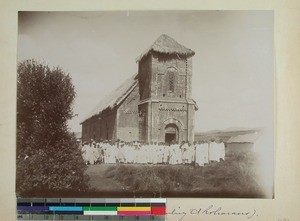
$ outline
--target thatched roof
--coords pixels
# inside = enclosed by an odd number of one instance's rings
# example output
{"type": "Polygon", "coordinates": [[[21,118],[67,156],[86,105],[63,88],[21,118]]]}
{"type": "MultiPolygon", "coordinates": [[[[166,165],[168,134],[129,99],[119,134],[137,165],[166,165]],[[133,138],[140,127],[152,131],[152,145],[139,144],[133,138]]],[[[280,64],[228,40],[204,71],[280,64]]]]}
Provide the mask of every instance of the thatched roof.
{"type": "Polygon", "coordinates": [[[128,79],[116,89],[102,99],[98,104],[86,117],[81,123],[82,123],[91,118],[99,114],[105,110],[108,109],[112,109],[120,104],[133,90],[137,85],[138,83],[137,77],[136,79],[137,74],[135,74],[129,79],[128,79]]]}
{"type": "Polygon", "coordinates": [[[143,57],[147,56],[148,54],[152,52],[156,52],[166,54],[182,55],[186,57],[194,56],[195,52],[191,50],[180,44],[172,38],[165,34],[163,34],[142,54],[135,60],[138,62],[143,59],[143,57]]]}

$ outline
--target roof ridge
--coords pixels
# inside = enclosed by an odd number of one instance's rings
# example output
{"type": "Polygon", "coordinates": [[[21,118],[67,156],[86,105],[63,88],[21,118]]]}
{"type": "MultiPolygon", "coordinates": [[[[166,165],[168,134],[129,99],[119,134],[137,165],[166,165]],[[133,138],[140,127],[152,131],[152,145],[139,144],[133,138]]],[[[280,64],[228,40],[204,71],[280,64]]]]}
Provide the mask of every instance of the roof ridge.
{"type": "Polygon", "coordinates": [[[136,80],[137,73],[134,74],[134,75],[127,79],[121,84],[116,88],[109,93],[104,96],[101,100],[92,110],[81,122],[81,124],[83,123],[94,116],[99,114],[103,111],[108,108],[113,108],[121,103],[127,96],[136,86],[138,82],[137,78],[136,80]]]}

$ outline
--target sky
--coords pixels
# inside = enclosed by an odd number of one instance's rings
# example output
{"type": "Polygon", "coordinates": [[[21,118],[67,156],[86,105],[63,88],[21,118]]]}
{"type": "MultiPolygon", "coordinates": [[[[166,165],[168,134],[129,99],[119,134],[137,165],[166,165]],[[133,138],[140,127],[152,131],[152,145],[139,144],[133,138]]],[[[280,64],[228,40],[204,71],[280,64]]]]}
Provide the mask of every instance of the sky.
{"type": "Polygon", "coordinates": [[[255,144],[260,157],[261,171],[261,177],[271,195],[273,189],[274,159],[274,48],[273,11],[107,11],[105,12],[19,12],[18,49],[18,62],[33,58],[50,66],[60,66],[65,72],[70,74],[77,93],[73,108],[76,115],[69,123],[70,130],[76,132],[82,131],[80,123],[97,104],[105,96],[138,71],[136,58],[146,50],[162,34],[166,34],[173,38],[181,44],[195,51],[193,59],[192,97],[197,103],[199,109],[195,114],[195,132],[233,128],[263,128],[264,134],[255,144]]]}
{"type": "Polygon", "coordinates": [[[162,34],[166,34],[185,46],[195,51],[193,62],[192,96],[199,108],[195,115],[195,131],[204,131],[237,127],[250,128],[262,127],[272,130],[274,114],[273,91],[274,86],[273,41],[273,15],[271,11],[111,11],[107,12],[19,12],[18,61],[33,58],[50,66],[59,66],[67,73],[71,74],[77,95],[74,104],[74,113],[78,115],[69,122],[69,126],[72,131],[81,131],[80,123],[105,95],[109,93],[137,72],[138,66],[135,59],[142,53],[162,34]]]}

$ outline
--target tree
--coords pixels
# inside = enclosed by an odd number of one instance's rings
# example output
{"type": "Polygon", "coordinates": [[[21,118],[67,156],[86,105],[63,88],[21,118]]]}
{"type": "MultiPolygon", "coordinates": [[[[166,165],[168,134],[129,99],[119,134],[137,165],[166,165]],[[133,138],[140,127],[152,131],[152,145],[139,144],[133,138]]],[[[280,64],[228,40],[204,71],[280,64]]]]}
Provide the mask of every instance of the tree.
{"type": "Polygon", "coordinates": [[[85,191],[88,187],[87,177],[84,175],[85,165],[81,156],[81,152],[77,144],[74,136],[68,130],[67,121],[71,119],[73,115],[72,106],[76,93],[70,76],[65,74],[61,68],[57,67],[50,69],[47,65],[41,64],[33,60],[27,60],[18,64],[17,101],[17,160],[16,187],[17,195],[24,196],[31,196],[35,194],[40,197],[45,195],[46,198],[50,193],[69,192],[78,192],[85,191]]]}

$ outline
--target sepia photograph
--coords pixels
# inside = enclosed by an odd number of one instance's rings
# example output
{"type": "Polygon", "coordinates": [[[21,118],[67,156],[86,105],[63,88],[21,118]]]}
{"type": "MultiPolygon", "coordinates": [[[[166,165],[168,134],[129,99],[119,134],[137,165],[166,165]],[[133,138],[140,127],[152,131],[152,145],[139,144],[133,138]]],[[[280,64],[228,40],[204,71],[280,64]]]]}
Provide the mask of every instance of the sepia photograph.
{"type": "Polygon", "coordinates": [[[199,11],[109,11],[75,12],[18,11],[17,73],[16,178],[16,197],[97,197],[240,198],[274,198],[274,115],[274,11],[218,11],[199,11]]]}

